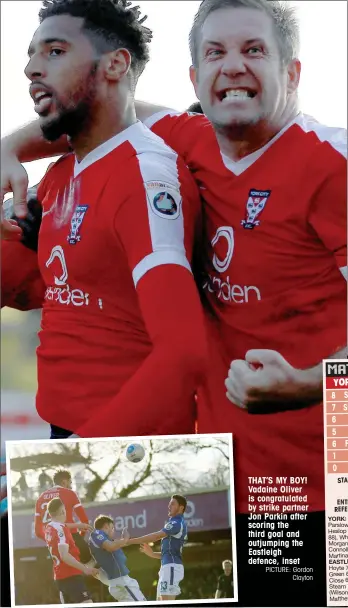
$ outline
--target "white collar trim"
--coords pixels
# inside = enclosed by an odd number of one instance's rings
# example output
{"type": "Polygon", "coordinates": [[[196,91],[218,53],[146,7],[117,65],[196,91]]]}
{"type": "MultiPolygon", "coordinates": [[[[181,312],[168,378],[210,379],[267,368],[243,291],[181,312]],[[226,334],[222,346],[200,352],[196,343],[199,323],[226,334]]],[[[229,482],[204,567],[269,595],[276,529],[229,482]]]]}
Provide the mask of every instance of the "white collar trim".
{"type": "Polygon", "coordinates": [[[227,156],[221,152],[221,156],[224,164],[227,169],[231,171],[238,176],[240,175],[260,158],[264,153],[268,149],[290,128],[293,124],[301,122],[302,118],[302,113],[299,113],[296,117],[284,126],[282,130],[277,133],[270,141],[261,148],[241,159],[237,161],[234,161],[227,156]]]}
{"type": "Polygon", "coordinates": [[[146,128],[139,120],[130,126],[101,144],[86,155],[82,161],[78,162],[75,156],[74,175],[75,178],[84,170],[88,167],[104,157],[127,140],[131,140],[134,135],[146,129],[146,128]]]}

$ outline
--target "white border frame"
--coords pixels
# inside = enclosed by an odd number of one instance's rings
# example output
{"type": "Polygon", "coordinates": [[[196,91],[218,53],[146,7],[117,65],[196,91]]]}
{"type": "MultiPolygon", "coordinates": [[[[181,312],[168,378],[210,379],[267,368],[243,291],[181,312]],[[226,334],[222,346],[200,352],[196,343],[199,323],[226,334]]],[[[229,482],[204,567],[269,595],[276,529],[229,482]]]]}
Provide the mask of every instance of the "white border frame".
{"type": "MultiPolygon", "coordinates": [[[[34,445],[46,444],[87,443],[95,442],[126,441],[130,442],[160,439],[179,439],[222,438],[227,438],[229,443],[230,475],[230,509],[232,548],[233,580],[234,598],[183,600],[165,601],[148,601],[141,605],[148,606],[162,606],[206,604],[211,605],[223,603],[238,603],[237,557],[236,536],[235,507],[234,466],[233,451],[233,435],[230,433],[211,433],[209,434],[158,435],[150,436],[115,437],[105,438],[79,438],[54,440],[50,439],[30,440],[13,440],[5,442],[7,481],[8,505],[9,542],[10,564],[10,575],[11,605],[15,608],[33,608],[33,605],[16,604],[15,599],[13,532],[12,499],[10,446],[27,444],[34,445]]],[[[65,606],[66,608],[85,607],[86,603],[79,604],[40,604],[41,608],[51,608],[59,606],[65,606]]],[[[110,602],[109,606],[120,606],[125,607],[132,606],[136,603],[110,602]]],[[[101,603],[92,603],[95,607],[106,608],[105,602],[101,603]]]]}

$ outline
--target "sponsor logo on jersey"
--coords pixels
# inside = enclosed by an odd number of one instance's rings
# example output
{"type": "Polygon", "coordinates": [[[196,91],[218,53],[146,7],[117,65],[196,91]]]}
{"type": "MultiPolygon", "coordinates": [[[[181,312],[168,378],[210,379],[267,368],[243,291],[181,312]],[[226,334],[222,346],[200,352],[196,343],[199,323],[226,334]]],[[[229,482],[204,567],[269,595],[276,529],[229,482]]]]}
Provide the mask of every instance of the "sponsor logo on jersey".
{"type": "Polygon", "coordinates": [[[160,213],[167,216],[172,216],[176,214],[178,209],[177,205],[173,197],[167,192],[161,192],[154,197],[153,204],[156,210],[160,213]]]}
{"type": "Polygon", "coordinates": [[[212,263],[215,269],[220,273],[225,272],[228,268],[231,262],[234,249],[234,233],[232,227],[225,226],[218,228],[218,229],[214,237],[211,242],[214,249],[214,253],[212,263]],[[222,243],[227,245],[227,251],[223,260],[219,258],[216,252],[217,245],[221,239],[225,241],[225,243],[222,243]]]}
{"type": "Polygon", "coordinates": [[[253,229],[255,227],[260,225],[260,220],[256,218],[258,218],[262,212],[271,193],[271,190],[261,191],[252,188],[249,192],[248,200],[246,206],[246,218],[240,222],[245,229],[253,229]]]}
{"type": "Polygon", "coordinates": [[[182,201],[179,189],[172,185],[159,182],[146,182],[145,186],[151,211],[161,218],[172,220],[177,219],[180,215],[182,201]]]}
{"type": "Polygon", "coordinates": [[[78,205],[75,210],[71,219],[70,232],[67,238],[69,244],[74,245],[81,240],[80,230],[87,211],[88,209],[88,205],[78,205]]]}
{"type": "Polygon", "coordinates": [[[235,244],[233,227],[228,226],[223,226],[218,228],[211,242],[213,249],[212,265],[220,275],[216,276],[209,274],[203,285],[203,289],[206,289],[209,293],[214,294],[220,301],[240,304],[241,303],[248,303],[251,299],[261,301],[261,293],[257,286],[249,285],[245,285],[231,284],[230,276],[224,277],[219,276],[227,272],[231,263],[233,257],[235,244]]]}
{"type": "Polygon", "coordinates": [[[46,267],[49,268],[54,262],[54,286],[52,285],[48,286],[45,293],[45,299],[49,301],[59,302],[60,304],[77,306],[78,307],[86,305],[87,307],[89,304],[89,294],[77,288],[71,289],[68,283],[68,271],[63,248],[59,244],[52,249],[51,254],[46,263],[46,267]]]}
{"type": "Polygon", "coordinates": [[[203,289],[206,289],[209,293],[214,294],[220,301],[239,304],[248,303],[255,300],[260,301],[262,300],[261,293],[257,286],[249,285],[245,285],[231,284],[229,275],[225,280],[217,276],[208,275],[208,280],[203,285],[203,289]]]}

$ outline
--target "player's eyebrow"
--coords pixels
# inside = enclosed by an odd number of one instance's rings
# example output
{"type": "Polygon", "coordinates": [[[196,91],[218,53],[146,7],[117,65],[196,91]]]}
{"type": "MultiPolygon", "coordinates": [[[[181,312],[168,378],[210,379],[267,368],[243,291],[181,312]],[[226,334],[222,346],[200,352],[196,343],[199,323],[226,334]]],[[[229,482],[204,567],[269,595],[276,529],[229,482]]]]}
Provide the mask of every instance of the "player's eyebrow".
{"type": "Polygon", "coordinates": [[[224,45],[220,42],[211,40],[205,40],[203,44],[205,46],[209,45],[216,46],[220,46],[220,47],[224,45]]]}
{"type": "MultiPolygon", "coordinates": [[[[248,45],[252,44],[256,44],[256,43],[264,45],[266,44],[262,38],[253,38],[245,41],[244,44],[248,45]]],[[[203,43],[204,46],[210,45],[215,46],[219,46],[219,47],[223,46],[223,43],[221,42],[216,41],[212,40],[205,40],[203,43]]]]}
{"type": "Polygon", "coordinates": [[[261,38],[255,38],[247,40],[245,42],[246,45],[259,44],[265,45],[265,41],[261,38]]]}
{"type": "MultiPolygon", "coordinates": [[[[47,38],[43,40],[39,43],[41,47],[42,46],[48,45],[53,43],[68,44],[68,42],[66,39],[55,37],[50,37],[52,38],[47,38]]],[[[30,45],[28,49],[28,54],[29,58],[34,54],[35,50],[33,45],[30,45]]]]}

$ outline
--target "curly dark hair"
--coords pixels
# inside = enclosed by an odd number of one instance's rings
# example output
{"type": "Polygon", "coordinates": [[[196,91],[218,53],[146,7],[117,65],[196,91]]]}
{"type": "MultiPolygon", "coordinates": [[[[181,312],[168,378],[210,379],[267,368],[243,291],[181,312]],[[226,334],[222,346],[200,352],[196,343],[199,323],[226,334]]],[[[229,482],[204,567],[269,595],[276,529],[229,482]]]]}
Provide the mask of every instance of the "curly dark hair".
{"type": "Polygon", "coordinates": [[[53,482],[55,485],[59,485],[64,481],[71,481],[71,475],[69,471],[67,470],[59,470],[54,474],[53,478],[53,482]]]}
{"type": "Polygon", "coordinates": [[[149,58],[148,44],[152,38],[152,32],[142,24],[147,17],[140,18],[140,8],[127,0],[43,0],[43,7],[38,14],[40,23],[51,16],[68,15],[85,19],[83,29],[98,53],[103,54],[121,48],[126,48],[130,53],[132,60],[132,70],[136,80],[141,75],[149,58]]]}

